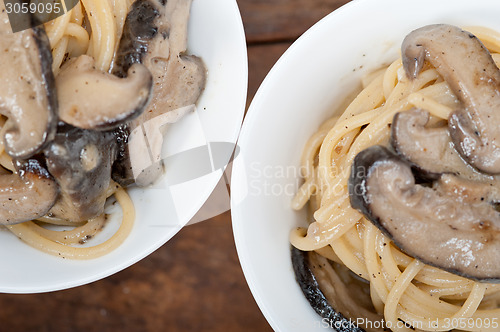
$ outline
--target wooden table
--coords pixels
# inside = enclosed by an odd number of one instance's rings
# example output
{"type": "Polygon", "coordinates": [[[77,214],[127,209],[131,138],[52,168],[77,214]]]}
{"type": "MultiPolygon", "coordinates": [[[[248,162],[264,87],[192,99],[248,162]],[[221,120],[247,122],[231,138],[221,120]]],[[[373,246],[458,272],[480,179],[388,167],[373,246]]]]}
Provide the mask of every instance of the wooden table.
{"type": "MultiPolygon", "coordinates": [[[[151,331],[272,331],[255,302],[246,283],[238,261],[232,234],[230,213],[227,212],[210,220],[184,228],[177,236],[147,258],[123,271],[98,282],[68,290],[44,294],[26,295],[0,294],[0,331],[120,331],[124,332],[151,331]]],[[[247,37],[249,64],[249,82],[248,105],[263,79],[272,66],[293,41],[318,20],[348,1],[344,0],[237,0],[242,15],[247,37]]]]}

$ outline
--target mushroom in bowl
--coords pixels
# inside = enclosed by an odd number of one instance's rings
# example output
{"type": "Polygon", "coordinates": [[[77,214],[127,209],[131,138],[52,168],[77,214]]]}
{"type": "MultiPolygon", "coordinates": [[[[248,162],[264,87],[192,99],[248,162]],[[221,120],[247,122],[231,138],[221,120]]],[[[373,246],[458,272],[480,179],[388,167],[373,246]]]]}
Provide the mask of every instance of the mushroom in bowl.
{"type": "Polygon", "coordinates": [[[243,157],[234,166],[231,186],[233,226],[239,257],[250,288],[260,308],[274,330],[291,332],[332,330],[336,331],[377,330],[382,331],[453,330],[457,324],[468,330],[498,331],[498,283],[476,281],[417,260],[396,246],[389,236],[351,205],[348,186],[354,160],[365,149],[379,144],[393,153],[410,169],[416,186],[431,190],[442,174],[461,183],[468,180],[488,183],[485,201],[496,209],[496,194],[490,185],[496,182],[496,175],[473,166],[453,145],[448,122],[449,116],[464,105],[432,64],[427,60],[415,79],[407,76],[401,62],[401,44],[407,34],[417,28],[442,22],[457,25],[478,37],[491,52],[493,59],[499,61],[493,29],[500,30],[496,16],[500,11],[500,5],[489,1],[422,1],[408,11],[408,3],[395,0],[353,1],[324,18],[294,43],[274,66],[252,101],[239,140],[243,157]],[[308,262],[301,271],[312,271],[317,283],[292,272],[303,263],[290,260],[290,245],[308,256],[308,262]],[[424,164],[433,160],[420,152],[430,148],[442,161],[424,164]],[[398,141],[392,140],[396,113],[400,116],[398,141]],[[323,304],[310,306],[309,296],[323,304]],[[368,29],[358,22],[373,22],[368,29]],[[315,61],[309,61],[313,49],[315,61]],[[300,284],[305,279],[304,293],[300,284]],[[444,165],[447,160],[458,163],[444,165]]]}
{"type": "MultiPolygon", "coordinates": [[[[293,203],[295,208],[301,208],[308,200],[314,220],[307,229],[299,228],[292,231],[290,239],[293,246],[293,262],[299,285],[314,308],[321,316],[333,322],[358,322],[345,331],[361,328],[370,331],[389,329],[394,331],[451,329],[460,327],[447,324],[457,312],[466,312],[466,318],[476,321],[487,317],[490,321],[499,315],[500,283],[500,240],[499,183],[495,168],[495,157],[500,151],[495,144],[498,124],[495,114],[495,102],[499,93],[495,78],[500,72],[491,55],[476,36],[455,26],[441,24],[426,26],[409,33],[402,43],[402,58],[367,79],[365,86],[340,116],[326,122],[307,144],[303,156],[306,179],[293,203]],[[352,292],[353,284],[359,291],[349,299],[343,299],[341,294],[352,292]],[[386,322],[375,327],[368,323],[375,321],[386,322]]],[[[475,323],[460,328],[470,332],[481,328],[475,323]]],[[[487,331],[495,331],[494,326],[483,327],[487,331]]]]}
{"type": "MultiPolygon", "coordinates": [[[[124,188],[131,185],[144,186],[157,181],[162,169],[147,182],[138,180],[136,173],[119,185],[111,178],[134,158],[140,159],[149,153],[147,149],[125,154],[133,138],[125,130],[135,122],[137,127],[148,119],[162,120],[161,126],[179,119],[188,112],[176,110],[184,108],[192,109],[204,89],[206,69],[201,59],[196,58],[196,70],[188,72],[190,79],[198,82],[197,91],[184,99],[186,87],[192,88],[191,82],[167,71],[187,64],[153,67],[162,59],[177,63],[180,57],[192,58],[186,54],[187,24],[191,7],[191,0],[168,1],[137,1],[131,6],[128,14],[122,7],[128,8],[127,0],[121,0],[101,12],[96,10],[93,2],[79,4],[70,12],[47,24],[15,33],[11,31],[7,12],[2,4],[0,33],[5,52],[0,53],[0,59],[5,67],[0,76],[5,88],[0,95],[2,120],[2,145],[6,152],[0,156],[1,164],[4,203],[0,212],[0,222],[30,245],[59,256],[71,258],[92,258],[103,255],[123,242],[132,227],[135,212],[124,188]],[[114,235],[96,244],[94,249],[82,248],[79,254],[73,245],[86,242],[103,228],[107,213],[106,208],[115,198],[122,207],[123,221],[114,235]],[[153,53],[146,48],[141,48],[145,55],[154,55],[147,61],[129,61],[125,69],[122,62],[124,56],[138,51],[136,44],[130,43],[130,29],[159,32],[153,53]],[[153,25],[145,26],[139,23],[147,13],[142,10],[144,2],[154,7],[158,15],[153,25]],[[71,231],[51,230],[52,224],[74,227],[71,231]],[[120,29],[99,30],[100,26],[110,21],[120,29]],[[166,98],[176,100],[176,104],[169,108],[162,107],[166,98]],[[158,98],[167,84],[169,92],[168,97],[158,98]],[[172,111],[176,116],[169,116],[170,122],[159,117],[172,111]],[[157,107],[161,109],[152,115],[147,110],[157,107]],[[108,53],[115,48],[116,55],[108,53]]],[[[143,136],[152,135],[148,130],[143,136]]]]}
{"type": "MultiPolygon", "coordinates": [[[[106,201],[103,216],[86,222],[73,222],[69,225],[50,225],[45,222],[67,224],[67,221],[48,216],[41,217],[36,221],[13,225],[36,240],[28,245],[11,232],[4,229],[0,231],[1,259],[0,291],[6,293],[33,293],[53,291],[83,285],[106,277],[126,268],[144,258],[167,242],[181,230],[205,202],[221,177],[220,169],[202,175],[185,173],[187,162],[183,152],[220,141],[234,147],[244,114],[247,87],[247,67],[246,46],[241,18],[236,1],[219,0],[207,1],[193,0],[191,4],[187,26],[182,24],[188,31],[181,34],[187,38],[186,50],[182,56],[197,55],[203,62],[206,72],[206,86],[196,103],[160,116],[171,117],[154,128],[154,121],[146,123],[163,142],[159,160],[164,160],[165,168],[159,167],[159,176],[153,184],[144,187],[131,183],[119,185],[125,190],[117,189],[119,167],[127,167],[127,163],[114,162],[112,170],[112,180],[105,196],[112,195],[106,201]],[[65,247],[51,251],[54,255],[46,254],[39,245],[51,244],[37,235],[43,233],[43,237],[56,233],[53,240],[65,247]],[[58,253],[63,249],[73,251],[64,259],[58,253]],[[177,169],[183,169],[183,178],[177,178],[177,169]],[[105,241],[112,238],[119,241],[114,244],[105,241]],[[48,234],[40,228],[53,232],[48,234]],[[183,158],[169,158],[175,155],[183,158]],[[171,125],[175,119],[181,120],[171,125]],[[83,230],[87,235],[81,236],[83,230]]],[[[121,32],[134,0],[118,0],[111,2],[96,0],[85,0],[77,3],[70,16],[63,16],[44,25],[51,44],[53,57],[52,70],[56,79],[66,61],[85,55],[93,57],[96,69],[114,75],[114,55],[122,43],[121,32]],[[102,31],[100,38],[91,32],[102,31]],[[100,24],[108,20],[116,24],[100,24]]],[[[125,160],[131,131],[126,130],[126,124],[112,130],[76,128],[82,131],[116,134],[117,158],[125,160]]],[[[87,170],[100,161],[92,157],[100,155],[97,141],[90,141],[89,149],[81,149],[82,168],[87,170]]],[[[142,163],[136,170],[149,168],[155,159],[149,155],[145,145],[139,145],[138,155],[148,158],[135,158],[142,163]]],[[[227,164],[232,153],[226,149],[216,162],[227,164]]],[[[68,127],[57,127],[62,142],[68,127]]],[[[5,152],[0,158],[2,164],[10,167],[5,152]]],[[[184,5],[186,1],[167,1],[172,6],[184,5]]],[[[40,158],[40,163],[45,164],[46,158],[40,158]]],[[[154,1],[161,6],[164,1],[154,1]]],[[[132,149],[132,158],[136,152],[132,149]]]]}

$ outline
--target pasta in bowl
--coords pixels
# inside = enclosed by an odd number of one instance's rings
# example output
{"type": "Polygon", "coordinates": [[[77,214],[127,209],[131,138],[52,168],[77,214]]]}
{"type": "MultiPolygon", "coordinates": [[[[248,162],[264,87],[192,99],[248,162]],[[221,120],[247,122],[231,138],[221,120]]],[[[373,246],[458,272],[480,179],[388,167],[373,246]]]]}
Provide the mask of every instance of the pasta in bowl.
{"type": "MultiPolygon", "coordinates": [[[[280,60],[266,79],[253,102],[240,139],[244,159],[233,172],[233,216],[237,246],[248,282],[262,310],[275,330],[291,331],[332,329],[340,331],[412,331],[441,331],[445,330],[498,331],[498,277],[494,268],[497,262],[495,248],[482,259],[471,237],[481,232],[481,222],[492,221],[476,245],[482,248],[487,243],[495,243],[496,208],[489,196],[475,196],[449,174],[459,174],[475,181],[484,176],[483,180],[494,181],[494,176],[469,160],[465,151],[447,150],[451,138],[459,140],[448,127],[448,117],[465,102],[442,69],[452,62],[445,54],[449,49],[440,49],[439,56],[446,64],[431,59],[441,43],[438,39],[452,31],[455,39],[463,49],[478,36],[495,56],[497,34],[493,31],[472,26],[499,27],[482,14],[490,4],[480,3],[478,12],[468,10],[465,2],[454,3],[452,9],[432,5],[434,15],[426,16],[418,8],[408,16],[401,4],[391,1],[381,1],[375,4],[359,1],[347,5],[323,20],[306,33],[280,60]],[[409,56],[405,66],[399,56],[401,44],[408,32],[441,29],[433,38],[429,47],[421,38],[414,44],[435,49],[425,51],[426,62],[413,78],[412,64],[420,61],[418,54],[409,56]],[[265,113],[271,123],[265,128],[259,127],[259,136],[278,130],[276,143],[269,147],[277,156],[255,149],[251,126],[265,113]],[[360,31],[351,22],[368,19],[373,13],[380,14],[380,22],[391,21],[396,27],[374,24],[373,31],[360,31]],[[310,88],[300,83],[287,84],[287,88],[295,92],[289,101],[279,92],[292,69],[298,82],[314,82],[310,88]],[[299,65],[301,59],[305,59],[308,49],[315,49],[321,56],[303,72],[299,65]],[[467,215],[479,225],[465,232],[465,239],[454,233],[463,226],[467,215]],[[330,37],[331,47],[320,45],[322,40],[329,40],[328,31],[350,31],[344,36],[330,37]],[[491,217],[483,218],[479,210],[468,213],[466,206],[480,209],[485,200],[491,217]],[[446,188],[460,197],[447,203],[438,192],[446,188]],[[258,235],[245,225],[247,209],[260,212],[252,216],[251,227],[260,231],[258,235]],[[434,218],[452,232],[427,228],[434,218]],[[279,116],[287,116],[287,130],[278,127],[279,116]],[[453,158],[464,166],[460,171],[442,168],[454,165],[453,158]],[[238,175],[246,180],[241,191],[234,183],[238,175]],[[261,244],[253,246],[250,236],[257,236],[261,244]],[[307,142],[304,153],[293,151],[307,142]],[[438,167],[431,170],[421,157],[438,167]],[[444,220],[462,223],[460,227],[448,224],[444,220]],[[290,260],[289,247],[293,247],[293,264],[290,260]],[[465,33],[455,26],[468,27],[465,33]],[[296,248],[313,253],[302,254],[296,248]],[[459,42],[459,34],[467,38],[459,42]]],[[[472,94],[467,84],[460,84],[460,89],[472,94]]],[[[493,78],[475,81],[496,84],[493,78]]],[[[456,75],[461,75],[463,68],[455,66],[456,75]]],[[[479,52],[473,61],[481,64],[479,52]]]]}
{"type": "MultiPolygon", "coordinates": [[[[43,194],[45,199],[22,199],[35,207],[15,214],[22,221],[4,217],[2,221],[14,234],[2,228],[2,268],[5,272],[0,279],[0,291],[20,293],[49,291],[85,284],[116,272],[141,259],[166,242],[191,219],[209,196],[222,174],[217,169],[190,177],[177,178],[183,162],[180,158],[170,158],[197,147],[209,148],[213,142],[224,142],[233,147],[243,114],[246,91],[246,53],[240,16],[235,3],[218,3],[207,9],[204,2],[170,1],[168,7],[163,1],[81,1],[71,11],[44,25],[42,43],[38,43],[36,31],[42,31],[42,27],[17,33],[31,38],[39,52],[40,63],[48,83],[40,84],[49,102],[39,103],[48,115],[33,121],[14,121],[13,111],[5,123],[28,123],[39,128],[41,134],[30,140],[27,134],[20,148],[7,126],[1,132],[5,142],[1,165],[9,165],[10,159],[16,161],[2,176],[9,173],[39,184],[33,195],[43,194]],[[227,35],[224,43],[213,43],[213,37],[221,35],[222,25],[235,27],[227,35]],[[227,75],[237,68],[243,74],[229,86],[227,75]],[[50,110],[51,100],[55,95],[53,87],[57,93],[56,113],[50,110]],[[231,97],[221,98],[217,91],[233,91],[231,97]],[[146,132],[150,146],[144,146],[146,132]],[[36,205],[43,201],[51,202],[46,206],[36,205]],[[172,77],[185,83],[172,83],[172,77]],[[225,118],[225,126],[220,125],[220,118],[225,118]],[[22,164],[18,160],[35,160],[22,164]],[[56,183],[55,192],[48,190],[56,183]],[[18,237],[35,247],[31,248],[18,237]]],[[[232,151],[227,150],[218,155],[220,164],[227,164],[232,151]]],[[[25,48],[11,48],[14,53],[25,48]]],[[[22,57],[13,57],[14,61],[22,61],[22,57]]],[[[17,131],[33,129],[28,126],[17,131]]]]}
{"type": "MultiPolygon", "coordinates": [[[[308,230],[300,228],[292,232],[291,243],[302,250],[315,251],[323,258],[311,258],[310,266],[321,288],[327,290],[324,277],[331,282],[336,291],[354,281],[339,282],[340,275],[348,271],[368,282],[371,306],[361,307],[336,299],[335,303],[350,319],[357,320],[378,313],[387,326],[393,326],[392,330],[401,331],[413,329],[427,331],[452,329],[450,322],[468,321],[460,330],[496,331],[494,321],[500,314],[498,304],[499,294],[496,248],[496,176],[480,171],[468,164],[454,146],[448,127],[440,122],[453,126],[453,116],[469,98],[478,98],[473,94],[477,84],[458,83],[445,72],[452,70],[441,62],[452,63],[450,56],[468,60],[446,42],[457,42],[463,51],[475,53],[474,62],[484,74],[483,57],[492,67],[487,77],[494,77],[497,70],[488,52],[472,34],[450,25],[431,25],[415,30],[404,39],[402,54],[408,54],[412,38],[419,38],[418,45],[426,45],[421,35],[431,33],[434,48],[440,48],[438,60],[432,51],[426,51],[431,63],[440,62],[440,66],[430,66],[413,77],[411,67],[415,61],[413,56],[397,60],[372,79],[333,125],[327,122],[307,145],[304,154],[303,167],[306,181],[293,202],[294,208],[300,209],[308,199],[315,219],[308,230]],[[316,137],[325,135],[320,147],[316,137]],[[423,129],[422,136],[414,135],[417,129],[423,129]],[[337,271],[341,266],[348,267],[344,272],[337,271]],[[459,91],[467,91],[467,96],[461,96],[459,91]],[[324,257],[333,262],[325,265],[324,257]],[[364,311],[372,306],[371,314],[364,311]],[[403,320],[403,327],[395,328],[403,320]],[[473,192],[475,185],[480,191],[473,192]],[[483,223],[489,226],[477,227],[483,223]]],[[[472,27],[483,40],[498,40],[498,33],[472,27]]],[[[480,80],[492,87],[488,98],[496,93],[495,80],[480,80]]],[[[455,65],[453,72],[460,75],[463,69],[455,65]]],[[[373,330],[369,324],[358,324],[368,330],[373,330]]],[[[475,77],[476,73],[460,77],[475,77]]]]}
{"type": "Polygon", "coordinates": [[[155,138],[155,128],[149,124],[153,118],[160,127],[176,122],[190,109],[194,108],[206,85],[206,67],[200,58],[187,53],[187,25],[191,8],[191,1],[172,1],[167,5],[157,1],[142,0],[132,2],[122,1],[111,4],[91,1],[80,2],[70,11],[49,23],[14,33],[9,31],[17,17],[8,16],[6,8],[2,8],[1,43],[15,45],[2,53],[2,62],[11,64],[2,74],[1,80],[8,86],[1,95],[3,122],[3,170],[13,172],[2,176],[4,193],[0,222],[25,242],[46,252],[66,258],[96,258],[119,246],[131,230],[131,223],[135,218],[134,207],[124,188],[134,185],[145,187],[158,181],[162,173],[162,160],[151,160],[152,165],[136,166],[150,155],[156,156],[162,145],[162,137],[155,138]],[[123,221],[115,236],[98,245],[83,249],[67,245],[87,242],[103,228],[108,215],[104,211],[109,196],[115,196],[122,209],[123,221]],[[58,232],[42,227],[39,223],[75,226],[71,231],[58,232]]]}

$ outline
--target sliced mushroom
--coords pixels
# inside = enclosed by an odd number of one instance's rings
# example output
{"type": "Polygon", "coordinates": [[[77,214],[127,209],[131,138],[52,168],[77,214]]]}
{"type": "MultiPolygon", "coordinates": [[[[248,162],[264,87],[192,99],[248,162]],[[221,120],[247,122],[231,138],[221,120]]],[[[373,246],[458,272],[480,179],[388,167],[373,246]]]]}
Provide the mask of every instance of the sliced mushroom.
{"type": "Polygon", "coordinates": [[[443,173],[452,173],[467,179],[474,180],[491,180],[495,177],[479,172],[466,162],[456,150],[450,136],[449,131],[447,126],[435,127],[426,127],[430,118],[428,111],[415,108],[408,111],[396,113],[391,128],[391,144],[395,151],[413,164],[413,166],[429,178],[436,179],[443,173]]]}
{"type": "Polygon", "coordinates": [[[40,162],[34,159],[32,159],[22,162],[16,162],[16,168],[19,173],[5,174],[0,175],[0,200],[1,204],[0,213],[0,224],[5,225],[23,222],[35,219],[45,215],[55,203],[58,193],[58,186],[54,180],[40,162]]]}
{"type": "Polygon", "coordinates": [[[455,149],[451,140],[447,126],[443,127],[429,128],[425,127],[429,120],[429,112],[415,108],[408,111],[397,113],[394,117],[391,129],[391,143],[395,151],[409,161],[427,177],[437,179],[443,173],[447,172],[464,174],[475,173],[480,174],[465,162],[463,160],[455,149]]]}
{"type": "Polygon", "coordinates": [[[394,153],[381,146],[374,146],[359,153],[355,158],[349,183],[349,193],[352,207],[359,210],[375,225],[390,237],[399,248],[426,263],[469,278],[500,283],[500,214],[491,204],[472,195],[467,190],[462,192],[453,190],[453,186],[438,181],[433,188],[416,184],[410,165],[394,153]]]}
{"type": "Polygon", "coordinates": [[[471,181],[475,181],[475,186],[481,187],[489,192],[482,196],[487,197],[489,202],[500,202],[500,177],[489,175],[479,172],[465,161],[456,150],[449,134],[448,128],[444,126],[428,128],[429,112],[415,108],[408,111],[397,113],[394,117],[391,129],[391,144],[396,152],[410,162],[417,178],[425,180],[437,180],[445,173],[454,174],[449,178],[455,178],[454,182],[464,181],[472,185],[471,181]]]}
{"type": "Polygon", "coordinates": [[[186,55],[187,43],[187,28],[192,0],[171,0],[166,2],[161,0],[138,0],[133,5],[126,19],[124,30],[119,46],[113,72],[122,78],[132,65],[136,63],[142,63],[152,72],[154,84],[152,102],[148,105],[148,110],[139,117],[131,127],[133,129],[138,125],[167,112],[196,103],[205,86],[206,78],[206,69],[201,59],[192,55],[186,55]]]}
{"type": "MultiPolygon", "coordinates": [[[[196,103],[205,86],[206,78],[206,69],[201,59],[195,56],[186,54],[187,42],[187,27],[192,0],[138,0],[133,5],[127,17],[113,70],[116,75],[123,76],[130,66],[136,63],[142,63],[153,73],[153,94],[151,102],[144,113],[139,117],[130,123],[128,127],[131,133],[138,127],[150,128],[155,132],[144,132],[140,135],[131,135],[128,144],[132,144],[131,139],[144,140],[145,137],[154,137],[158,131],[158,127],[166,123],[171,123],[181,118],[178,114],[165,118],[164,113],[186,113],[177,111],[196,103]],[[157,121],[160,116],[163,122],[156,127],[144,124],[157,121]]],[[[162,160],[152,160],[145,168],[132,173],[131,170],[134,164],[144,164],[142,160],[151,160],[144,149],[142,154],[136,155],[129,154],[127,145],[125,156],[117,165],[114,178],[121,183],[130,183],[134,182],[142,186],[153,183],[162,173],[162,160]],[[134,175],[141,174],[139,182],[134,175]],[[128,170],[125,174],[118,172],[128,170]],[[127,165],[118,166],[121,162],[127,165]],[[130,157],[137,161],[129,161],[130,157]]],[[[157,155],[161,150],[161,144],[156,146],[160,148],[153,151],[153,155],[157,155]]],[[[141,141],[134,145],[142,145],[141,141]]]]}
{"type": "Polygon", "coordinates": [[[139,116],[143,111],[150,99],[152,88],[152,76],[148,69],[140,64],[135,64],[128,69],[126,78],[121,78],[96,69],[94,59],[85,54],[67,62],[62,68],[56,79],[57,90],[59,97],[59,119],[76,127],[85,129],[104,130],[112,129],[139,116]]]}
{"type": "MultiPolygon", "coordinates": [[[[382,317],[374,313],[373,308],[367,309],[363,304],[370,302],[368,294],[364,294],[365,299],[361,299],[360,293],[367,289],[367,284],[362,287],[359,283],[354,287],[350,287],[340,280],[339,276],[333,271],[327,271],[332,269],[326,267],[327,261],[314,252],[305,252],[293,247],[291,251],[292,264],[296,280],[305,296],[312,308],[338,332],[365,332],[361,326],[356,326],[356,322],[371,321],[381,321],[382,317]]],[[[382,329],[372,329],[369,331],[378,332],[382,332],[382,329]]]]}
{"type": "Polygon", "coordinates": [[[95,217],[103,213],[104,207],[111,178],[111,167],[116,157],[117,147],[114,134],[109,132],[84,130],[67,125],[59,126],[56,137],[44,151],[49,172],[54,176],[60,188],[60,194],[56,203],[50,211],[51,216],[75,222],[84,221],[95,217]]]}
{"type": "Polygon", "coordinates": [[[57,98],[52,70],[52,56],[49,41],[42,26],[13,34],[3,2],[0,2],[0,83],[2,87],[0,91],[0,114],[9,118],[3,129],[3,137],[6,151],[11,157],[26,159],[42,150],[44,146],[54,135],[56,126],[57,98]]]}
{"type": "Polygon", "coordinates": [[[489,52],[475,36],[454,26],[448,25],[429,25],[411,32],[404,40],[402,46],[403,65],[409,78],[417,77],[423,66],[424,60],[428,60],[438,71],[448,84],[454,93],[462,103],[463,107],[453,112],[449,119],[449,128],[451,136],[456,148],[465,159],[469,163],[481,171],[492,174],[500,174],[500,131],[498,125],[500,121],[500,112],[496,111],[500,108],[500,71],[495,64],[489,52]]]}
{"type": "Polygon", "coordinates": [[[121,77],[125,77],[128,69],[135,63],[144,63],[144,59],[147,55],[155,40],[158,40],[165,45],[165,51],[169,53],[168,40],[167,40],[169,33],[167,26],[164,31],[159,31],[162,21],[160,21],[161,14],[160,11],[163,6],[154,0],[137,0],[132,5],[126,19],[122,35],[113,68],[113,73],[121,77]],[[160,33],[161,39],[157,38],[160,33]],[[162,40],[164,35],[166,40],[162,40]]]}

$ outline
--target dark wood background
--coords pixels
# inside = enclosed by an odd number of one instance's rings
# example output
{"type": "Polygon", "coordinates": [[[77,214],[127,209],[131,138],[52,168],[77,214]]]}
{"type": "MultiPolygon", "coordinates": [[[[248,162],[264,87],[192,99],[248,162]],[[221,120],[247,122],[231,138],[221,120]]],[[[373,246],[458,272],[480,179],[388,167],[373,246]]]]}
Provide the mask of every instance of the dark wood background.
{"type": "MultiPolygon", "coordinates": [[[[245,281],[238,259],[233,239],[230,211],[204,222],[186,227],[169,242],[145,259],[123,271],[98,282],[68,290],[42,294],[24,295],[0,294],[0,332],[7,331],[170,331],[272,331],[255,302],[245,281]]],[[[237,0],[242,16],[247,38],[249,63],[249,77],[248,106],[266,74],[290,44],[318,20],[349,0],[237,0]]]]}

